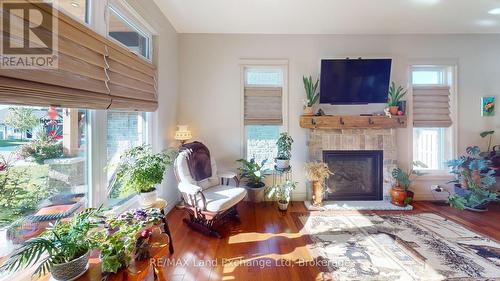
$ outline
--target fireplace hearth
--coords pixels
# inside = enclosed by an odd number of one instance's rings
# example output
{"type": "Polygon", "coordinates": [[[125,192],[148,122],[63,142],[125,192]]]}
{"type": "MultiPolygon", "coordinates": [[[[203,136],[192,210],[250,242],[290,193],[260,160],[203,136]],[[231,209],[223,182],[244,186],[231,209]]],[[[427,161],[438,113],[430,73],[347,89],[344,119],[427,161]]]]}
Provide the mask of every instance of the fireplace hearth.
{"type": "Polygon", "coordinates": [[[323,150],[323,160],[335,174],[327,180],[327,186],[331,192],[327,194],[327,200],[342,201],[347,201],[354,200],[358,201],[383,200],[383,167],[384,163],[382,150],[323,150]]]}

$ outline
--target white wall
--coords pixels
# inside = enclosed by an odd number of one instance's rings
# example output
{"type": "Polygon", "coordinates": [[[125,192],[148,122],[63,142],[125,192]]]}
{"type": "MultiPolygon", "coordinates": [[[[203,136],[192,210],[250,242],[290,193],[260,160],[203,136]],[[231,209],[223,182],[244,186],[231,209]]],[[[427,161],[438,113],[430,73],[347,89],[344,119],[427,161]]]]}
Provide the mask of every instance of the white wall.
{"type": "MultiPolygon", "coordinates": [[[[318,76],[320,59],[325,58],[363,57],[389,57],[393,59],[392,80],[407,86],[409,62],[420,59],[453,60],[458,61],[458,108],[459,112],[458,129],[458,150],[463,151],[466,146],[483,142],[478,136],[480,131],[493,128],[497,130],[496,143],[500,143],[500,112],[494,117],[486,118],[480,117],[480,97],[484,95],[495,95],[500,98],[500,35],[356,35],[247,35],[225,34],[179,34],[179,122],[190,125],[195,137],[208,145],[222,168],[236,168],[235,162],[241,155],[241,144],[240,71],[238,63],[240,59],[287,59],[289,63],[289,132],[294,139],[292,164],[295,178],[300,184],[294,195],[294,199],[305,199],[306,191],[303,168],[307,153],[306,139],[307,130],[299,127],[299,117],[301,113],[304,96],[302,81],[302,75],[318,76]]],[[[398,151],[400,164],[407,166],[409,159],[408,129],[398,129],[398,151]]],[[[430,181],[423,184],[417,184],[417,198],[426,199],[431,198],[428,187],[430,181]]],[[[342,113],[348,112],[359,113],[360,107],[338,107],[332,107],[333,112],[342,113]]]]}
{"type": "MultiPolygon", "coordinates": [[[[159,150],[170,147],[175,147],[178,145],[173,138],[177,122],[178,84],[178,35],[166,17],[162,14],[157,6],[152,1],[148,1],[147,6],[139,0],[131,0],[127,2],[154,28],[157,33],[153,38],[154,46],[153,45],[154,53],[153,57],[158,73],[158,98],[159,108],[153,115],[152,142],[156,150],[159,150]]],[[[171,169],[167,173],[164,181],[159,191],[159,196],[167,200],[169,208],[173,207],[178,199],[177,183],[171,169]]]]}

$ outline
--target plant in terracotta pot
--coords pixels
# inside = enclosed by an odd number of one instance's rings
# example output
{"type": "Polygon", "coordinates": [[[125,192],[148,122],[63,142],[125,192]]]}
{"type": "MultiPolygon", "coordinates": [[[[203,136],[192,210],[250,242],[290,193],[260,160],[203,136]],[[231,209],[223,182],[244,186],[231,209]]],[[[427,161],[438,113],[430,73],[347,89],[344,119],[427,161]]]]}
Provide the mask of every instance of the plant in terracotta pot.
{"type": "Polygon", "coordinates": [[[486,211],[490,202],[498,200],[497,193],[489,189],[496,183],[495,172],[489,165],[489,161],[480,156],[481,154],[479,147],[473,146],[466,149],[467,155],[460,156],[459,158],[448,161],[447,164],[451,169],[450,173],[455,174],[455,179],[449,183],[454,183],[454,194],[448,198],[450,205],[456,208],[480,212],[486,211]]]}
{"type": "Polygon", "coordinates": [[[259,165],[254,158],[249,161],[245,159],[240,159],[236,161],[241,165],[238,169],[241,178],[246,180],[246,184],[248,193],[250,200],[257,203],[262,201],[264,196],[265,182],[264,184],[265,175],[270,171],[264,167],[268,159],[264,159],[259,165]]]}
{"type": "Polygon", "coordinates": [[[391,189],[390,193],[391,197],[391,203],[398,206],[405,206],[409,204],[413,200],[414,194],[413,192],[409,190],[411,183],[414,179],[414,178],[425,174],[415,169],[416,167],[423,168],[427,168],[427,165],[419,161],[414,161],[411,168],[407,171],[400,168],[395,168],[392,172],[392,176],[395,181],[395,183],[391,189]]]}
{"type": "Polygon", "coordinates": [[[317,79],[314,83],[311,76],[307,77],[303,76],[303,82],[306,93],[306,99],[304,102],[304,108],[303,115],[314,115],[313,109],[312,106],[318,101],[319,97],[319,92],[317,92],[317,88],[319,83],[319,79],[317,79]]]}
{"type": "Polygon", "coordinates": [[[12,272],[35,265],[39,265],[33,274],[35,276],[41,276],[50,272],[55,280],[72,280],[82,275],[88,268],[88,264],[90,252],[93,248],[90,232],[98,226],[100,209],[87,209],[78,214],[68,221],[58,221],[50,226],[38,237],[29,239],[9,257],[7,261],[0,267],[0,271],[8,271],[12,272]]]}
{"type": "Polygon", "coordinates": [[[323,188],[325,180],[329,178],[329,176],[334,174],[329,170],[327,163],[322,162],[310,162],[305,164],[306,176],[307,179],[312,182],[312,202],[313,206],[322,206],[322,202],[323,198],[324,188],[323,188]]]}
{"type": "Polygon", "coordinates": [[[121,157],[116,172],[116,181],[122,186],[122,192],[127,193],[132,191],[140,194],[140,204],[145,207],[150,207],[157,201],[156,185],[160,184],[163,180],[164,174],[166,169],[173,164],[177,151],[171,149],[156,153],[152,152],[151,146],[147,145],[142,145],[127,150],[121,157]]]}
{"type": "Polygon", "coordinates": [[[268,188],[267,188],[265,193],[267,198],[276,200],[278,203],[278,208],[283,211],[287,210],[290,199],[290,197],[291,191],[295,189],[298,183],[290,180],[286,180],[286,181],[280,184],[272,186],[268,188]]]}
{"type": "Polygon", "coordinates": [[[291,152],[291,148],[293,141],[292,137],[286,133],[281,133],[279,138],[276,143],[278,151],[277,156],[275,159],[276,164],[276,168],[280,170],[285,170],[289,168],[290,166],[291,152]]]}
{"type": "Polygon", "coordinates": [[[398,104],[402,98],[406,95],[407,92],[403,87],[399,86],[396,88],[395,82],[391,82],[391,84],[389,88],[388,97],[388,102],[389,110],[392,115],[397,115],[398,113],[399,108],[398,104]]]}

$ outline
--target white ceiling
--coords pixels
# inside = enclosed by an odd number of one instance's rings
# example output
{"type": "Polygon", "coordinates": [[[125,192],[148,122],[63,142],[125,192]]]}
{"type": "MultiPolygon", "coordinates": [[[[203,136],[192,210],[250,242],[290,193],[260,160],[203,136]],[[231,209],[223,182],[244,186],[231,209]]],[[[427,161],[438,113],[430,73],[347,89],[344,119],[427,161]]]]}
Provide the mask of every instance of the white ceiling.
{"type": "Polygon", "coordinates": [[[154,0],[179,33],[244,33],[267,34],[403,34],[426,33],[500,33],[500,14],[494,15],[487,12],[500,7],[500,0],[154,0]]]}

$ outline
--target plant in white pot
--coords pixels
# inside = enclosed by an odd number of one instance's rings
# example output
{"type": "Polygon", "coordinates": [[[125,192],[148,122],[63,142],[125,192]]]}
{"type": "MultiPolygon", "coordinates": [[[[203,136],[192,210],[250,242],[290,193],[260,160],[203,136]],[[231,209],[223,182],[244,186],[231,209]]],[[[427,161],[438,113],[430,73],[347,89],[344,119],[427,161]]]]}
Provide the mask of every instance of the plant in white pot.
{"type": "Polygon", "coordinates": [[[317,88],[319,83],[319,79],[316,80],[316,82],[313,82],[311,76],[307,77],[303,76],[303,80],[304,88],[306,92],[306,99],[304,102],[304,106],[303,115],[314,115],[313,109],[312,106],[318,101],[319,97],[319,92],[317,92],[317,88]]]}
{"type": "Polygon", "coordinates": [[[33,274],[33,276],[41,276],[50,272],[54,280],[72,280],[84,274],[88,267],[89,256],[93,244],[90,233],[92,229],[96,228],[100,219],[100,209],[86,209],[73,217],[71,220],[62,222],[58,220],[55,224],[51,224],[39,237],[29,239],[9,257],[7,261],[0,267],[0,271],[6,271],[11,272],[37,265],[38,267],[33,274]]]}
{"type": "Polygon", "coordinates": [[[289,168],[290,166],[291,152],[291,148],[293,141],[292,137],[290,136],[286,133],[281,133],[279,138],[276,143],[278,151],[277,156],[275,159],[276,167],[277,169],[281,170],[285,170],[289,168]]]}
{"type": "Polygon", "coordinates": [[[290,200],[291,191],[295,189],[298,183],[290,180],[287,180],[282,183],[277,185],[272,186],[266,189],[266,197],[269,199],[273,199],[277,201],[278,203],[278,208],[283,211],[286,211],[288,207],[290,200]]]}
{"type": "Polygon", "coordinates": [[[240,159],[236,161],[242,165],[238,169],[241,178],[246,180],[246,184],[248,193],[250,200],[256,203],[260,202],[264,199],[265,184],[264,182],[265,176],[269,169],[264,168],[265,164],[268,160],[263,160],[260,164],[256,162],[254,158],[249,161],[245,159],[240,159]]]}
{"type": "Polygon", "coordinates": [[[127,193],[132,191],[140,194],[140,204],[144,207],[150,207],[157,201],[157,195],[156,186],[162,182],[166,168],[173,164],[177,152],[172,149],[167,150],[157,153],[152,152],[151,146],[147,145],[143,145],[129,149],[121,156],[116,173],[116,179],[122,188],[122,192],[127,193]]]}

